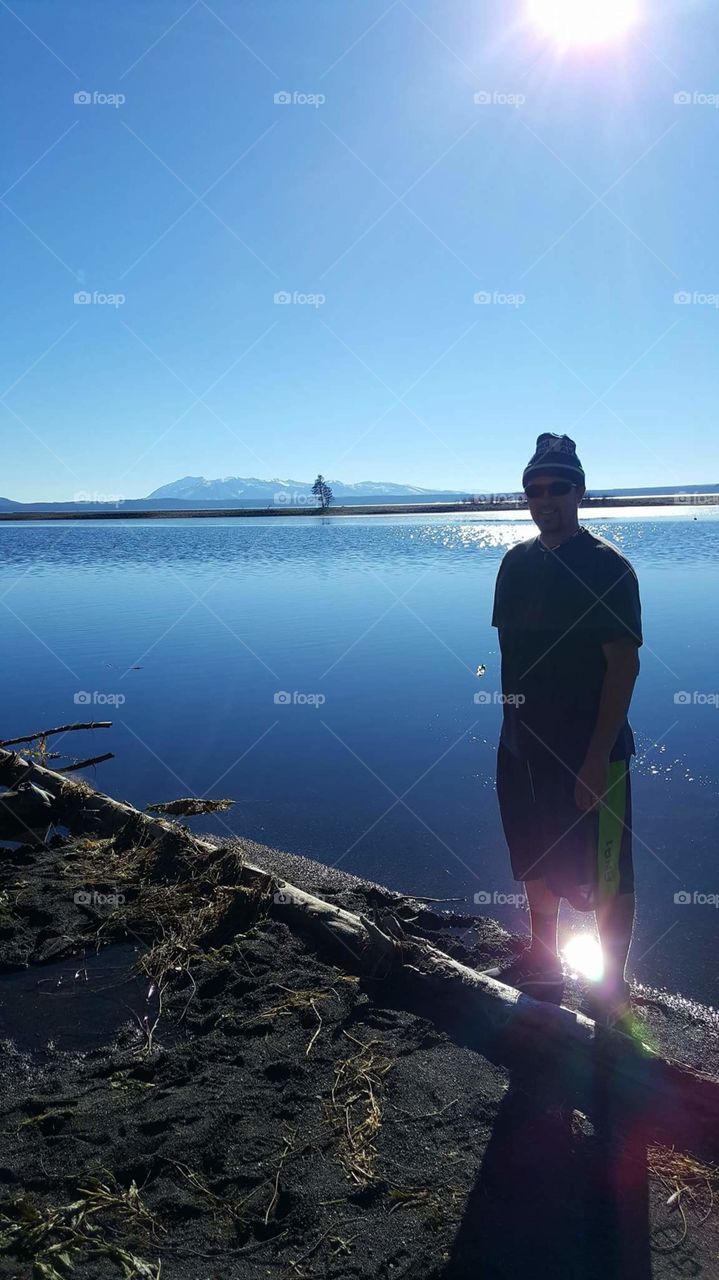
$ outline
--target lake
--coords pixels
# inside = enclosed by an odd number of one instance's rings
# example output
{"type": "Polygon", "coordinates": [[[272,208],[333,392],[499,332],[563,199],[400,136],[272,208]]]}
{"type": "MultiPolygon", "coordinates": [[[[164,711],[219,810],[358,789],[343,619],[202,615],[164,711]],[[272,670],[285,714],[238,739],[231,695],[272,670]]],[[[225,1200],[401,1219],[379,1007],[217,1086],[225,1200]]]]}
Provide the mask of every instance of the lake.
{"type": "MultiPolygon", "coordinates": [[[[96,769],[96,785],[139,806],[190,794],[231,797],[236,805],[224,814],[192,820],[195,830],[245,835],[417,894],[449,898],[469,896],[471,910],[494,915],[514,931],[527,929],[526,912],[517,904],[496,804],[494,773],[501,714],[497,636],[490,623],[494,578],[506,548],[536,532],[524,516],[482,515],[20,523],[0,524],[0,655],[6,675],[0,736],[5,738],[74,720],[111,719],[112,729],[65,736],[59,748],[78,757],[113,750],[116,758],[96,769]]],[[[633,765],[638,919],[630,965],[636,979],[717,1005],[719,710],[717,553],[719,549],[719,509],[692,505],[680,508],[591,510],[581,521],[627,554],[640,578],[645,637],[631,718],[638,748],[633,765]]],[[[586,928],[586,919],[568,910],[562,932],[586,928]]]]}

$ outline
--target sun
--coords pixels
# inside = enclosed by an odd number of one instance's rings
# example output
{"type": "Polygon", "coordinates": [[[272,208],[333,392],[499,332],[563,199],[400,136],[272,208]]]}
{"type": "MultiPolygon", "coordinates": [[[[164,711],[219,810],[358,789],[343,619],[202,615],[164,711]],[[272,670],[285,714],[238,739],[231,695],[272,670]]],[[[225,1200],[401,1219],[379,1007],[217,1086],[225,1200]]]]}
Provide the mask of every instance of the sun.
{"type": "Polygon", "coordinates": [[[589,933],[573,935],[562,949],[562,954],[568,967],[573,972],[591,981],[597,981],[602,978],[604,971],[603,957],[601,947],[597,939],[589,933]]]}
{"type": "Polygon", "coordinates": [[[620,40],[636,25],[640,17],[639,0],[528,0],[528,17],[533,24],[563,48],[574,46],[594,46],[620,40]]]}

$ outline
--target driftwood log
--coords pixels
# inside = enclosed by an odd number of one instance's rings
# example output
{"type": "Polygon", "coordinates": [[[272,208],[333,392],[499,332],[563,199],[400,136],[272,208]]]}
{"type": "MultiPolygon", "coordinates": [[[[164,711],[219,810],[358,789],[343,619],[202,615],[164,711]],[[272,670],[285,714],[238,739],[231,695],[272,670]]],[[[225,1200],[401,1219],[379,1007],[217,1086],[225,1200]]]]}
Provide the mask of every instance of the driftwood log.
{"type": "Polygon", "coordinates": [[[26,743],[40,739],[44,739],[51,735],[64,734],[72,731],[111,727],[112,721],[94,721],[90,722],[77,722],[49,728],[27,735],[10,739],[0,740],[0,747],[4,747],[26,743]]]}
{"type": "MultiPolygon", "coordinates": [[[[246,861],[242,866],[242,884],[268,892],[271,913],[308,938],[317,947],[330,950],[342,968],[375,980],[393,979],[393,993],[419,1013],[453,1029],[491,1059],[509,1068],[524,1088],[550,1088],[566,1102],[597,1118],[598,1112],[657,1139],[715,1162],[719,1160],[719,1080],[664,1057],[618,1032],[608,1033],[572,1010],[536,1001],[454,960],[425,939],[408,936],[390,912],[374,920],[338,907],[246,861]]],[[[219,847],[172,823],[145,813],[6,750],[0,749],[0,784],[15,787],[30,781],[55,797],[55,818],[79,834],[113,834],[144,845],[170,834],[201,853],[217,855],[219,847]]]]}

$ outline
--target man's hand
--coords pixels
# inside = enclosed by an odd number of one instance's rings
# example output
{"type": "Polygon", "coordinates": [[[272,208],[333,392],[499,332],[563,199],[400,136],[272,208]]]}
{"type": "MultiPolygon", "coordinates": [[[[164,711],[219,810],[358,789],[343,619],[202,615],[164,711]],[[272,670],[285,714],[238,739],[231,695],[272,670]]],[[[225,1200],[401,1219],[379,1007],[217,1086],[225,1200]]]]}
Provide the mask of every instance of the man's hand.
{"type": "Polygon", "coordinates": [[[598,807],[608,788],[608,768],[609,762],[608,753],[590,749],[578,773],[575,788],[574,797],[576,806],[583,811],[589,811],[598,807]]]}
{"type": "Polygon", "coordinates": [[[639,666],[636,643],[633,639],[623,638],[602,644],[606,666],[597,719],[584,761],[577,776],[574,795],[575,803],[580,811],[595,810],[606,794],[608,786],[608,770],[610,753],[625,720],[639,666]]]}

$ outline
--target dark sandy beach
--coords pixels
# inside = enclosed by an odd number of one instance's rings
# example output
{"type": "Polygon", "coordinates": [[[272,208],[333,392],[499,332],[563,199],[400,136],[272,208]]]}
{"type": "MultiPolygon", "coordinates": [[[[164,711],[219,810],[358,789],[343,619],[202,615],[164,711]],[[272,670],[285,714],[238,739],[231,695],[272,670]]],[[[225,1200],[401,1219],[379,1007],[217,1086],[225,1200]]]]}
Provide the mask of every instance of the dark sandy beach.
{"type": "MultiPolygon", "coordinates": [[[[354,977],[318,953],[281,921],[247,907],[215,910],[211,869],[193,901],[192,945],[159,995],[142,963],[157,943],[168,942],[168,895],[184,893],[180,864],[132,866],[125,885],[102,842],[56,840],[48,848],[4,850],[0,894],[0,1044],[4,1080],[0,1171],[0,1276],[20,1280],[103,1280],[119,1276],[172,1280],[254,1280],[291,1277],[450,1279],[715,1276],[719,1223],[711,1201],[718,1185],[712,1169],[650,1145],[630,1117],[573,1111],[529,1060],[511,1074],[477,1049],[470,1031],[436,1009],[412,1010],[400,983],[354,977]],[[79,888],[125,896],[125,903],[74,901],[79,888]],[[112,878],[87,878],[91,866],[112,870],[112,878]]],[[[518,943],[488,919],[463,920],[305,859],[239,840],[218,848],[223,884],[237,854],[320,896],[366,915],[381,905],[469,965],[480,967],[518,943]]],[[[636,993],[647,1040],[666,1053],[709,1071],[716,1064],[717,1028],[707,1010],[647,989],[636,993]]]]}

